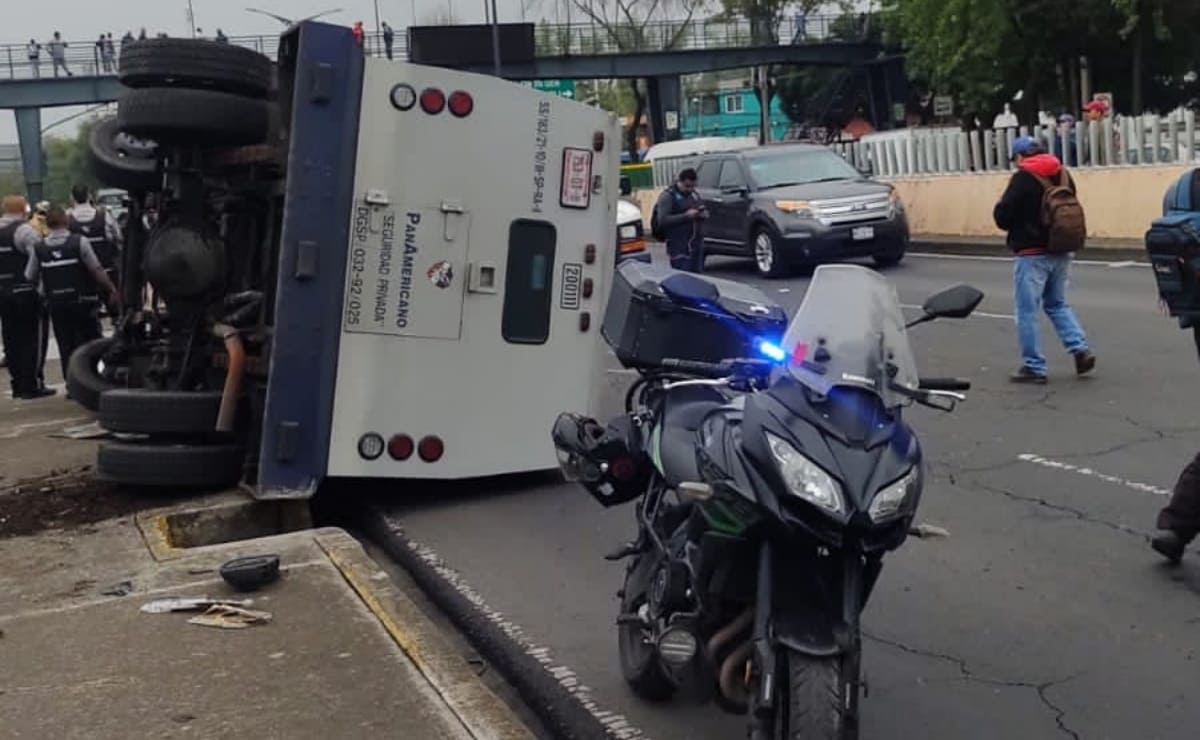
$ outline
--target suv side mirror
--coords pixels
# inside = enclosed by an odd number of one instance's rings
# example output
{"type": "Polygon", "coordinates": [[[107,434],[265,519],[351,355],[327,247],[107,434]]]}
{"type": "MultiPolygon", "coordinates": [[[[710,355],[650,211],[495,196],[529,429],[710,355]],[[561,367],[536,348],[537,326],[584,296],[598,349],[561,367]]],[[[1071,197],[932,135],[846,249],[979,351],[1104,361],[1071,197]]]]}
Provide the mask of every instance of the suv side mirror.
{"type": "Polygon", "coordinates": [[[749,195],[750,191],[748,187],[744,185],[728,187],[722,189],[722,194],[733,195],[740,197],[746,197],[749,195]]]}

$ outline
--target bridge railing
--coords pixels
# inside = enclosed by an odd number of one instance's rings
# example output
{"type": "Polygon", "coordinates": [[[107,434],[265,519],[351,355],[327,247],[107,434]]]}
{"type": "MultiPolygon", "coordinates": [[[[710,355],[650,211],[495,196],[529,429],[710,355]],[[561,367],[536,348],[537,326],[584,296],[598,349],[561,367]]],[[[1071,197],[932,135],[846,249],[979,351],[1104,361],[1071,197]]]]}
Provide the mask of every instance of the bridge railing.
{"type": "MultiPolygon", "coordinates": [[[[750,22],[742,19],[700,19],[653,22],[638,27],[624,26],[610,27],[591,22],[539,25],[535,32],[535,52],[539,56],[585,55],[742,47],[770,43],[788,44],[821,42],[829,39],[843,16],[823,15],[802,18],[798,16],[784,19],[777,28],[756,33],[750,22]]],[[[113,38],[113,59],[108,61],[95,40],[67,40],[63,68],[56,69],[47,44],[43,41],[37,61],[30,59],[26,43],[0,45],[0,79],[28,79],[72,75],[93,76],[116,74],[122,45],[121,38],[113,38]]],[[[278,55],[279,35],[229,36],[228,43],[255,50],[274,59],[278,55]]],[[[382,33],[368,33],[364,41],[365,54],[384,56],[386,51],[382,33]]],[[[399,60],[407,57],[406,32],[399,28],[394,35],[393,56],[399,60]]]]}

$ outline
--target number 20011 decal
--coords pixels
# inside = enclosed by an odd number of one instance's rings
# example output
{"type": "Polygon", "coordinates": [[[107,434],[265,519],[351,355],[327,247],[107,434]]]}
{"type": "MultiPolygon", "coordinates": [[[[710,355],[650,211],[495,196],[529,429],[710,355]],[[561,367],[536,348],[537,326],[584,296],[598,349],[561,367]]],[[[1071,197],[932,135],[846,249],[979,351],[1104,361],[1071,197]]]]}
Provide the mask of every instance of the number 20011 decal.
{"type": "Polygon", "coordinates": [[[560,200],[560,205],[567,208],[586,209],[590,205],[592,164],[592,152],[586,149],[572,148],[565,148],[563,154],[562,182],[560,200]]]}

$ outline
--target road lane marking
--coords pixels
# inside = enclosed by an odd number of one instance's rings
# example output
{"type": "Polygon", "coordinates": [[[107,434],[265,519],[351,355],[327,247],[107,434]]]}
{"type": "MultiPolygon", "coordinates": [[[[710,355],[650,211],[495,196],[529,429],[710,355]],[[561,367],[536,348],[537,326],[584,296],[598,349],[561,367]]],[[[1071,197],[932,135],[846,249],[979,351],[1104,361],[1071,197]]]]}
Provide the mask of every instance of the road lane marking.
{"type": "Polygon", "coordinates": [[[1085,476],[1128,488],[1139,492],[1168,497],[1172,495],[1172,491],[1152,485],[1138,482],[1100,472],[1088,467],[1054,460],[1030,453],[1026,453],[1017,456],[1018,460],[1048,468],[1085,476]]]}
{"type": "MultiPolygon", "coordinates": [[[[972,318],[978,317],[982,318],[999,319],[1010,321],[1015,321],[1015,316],[1008,314],[1002,314],[976,311],[971,314],[972,318]]],[[[918,305],[910,304],[901,304],[902,309],[922,311],[923,307],[918,305]]]]}
{"type": "MultiPolygon", "coordinates": [[[[1012,262],[1013,257],[1009,256],[974,255],[909,252],[907,256],[917,258],[964,261],[999,262],[1012,262]]],[[[1087,266],[1100,266],[1114,268],[1139,267],[1150,267],[1149,263],[1129,260],[1115,262],[1102,260],[1074,259],[1071,264],[1087,266]]]]}

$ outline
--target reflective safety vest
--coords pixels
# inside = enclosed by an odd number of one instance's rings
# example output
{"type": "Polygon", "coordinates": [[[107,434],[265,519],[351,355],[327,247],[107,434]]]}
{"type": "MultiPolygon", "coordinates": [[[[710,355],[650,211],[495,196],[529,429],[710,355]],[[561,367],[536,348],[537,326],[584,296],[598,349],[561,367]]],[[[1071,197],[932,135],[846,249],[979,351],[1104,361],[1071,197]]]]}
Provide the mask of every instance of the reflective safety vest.
{"type": "Polygon", "coordinates": [[[15,238],[17,230],[23,225],[24,221],[15,221],[0,229],[0,296],[12,296],[31,293],[35,291],[35,286],[25,279],[25,270],[28,258],[17,249],[15,238]]]}
{"type": "Polygon", "coordinates": [[[87,238],[100,264],[111,275],[115,274],[116,260],[116,246],[109,241],[107,237],[106,220],[109,216],[102,208],[96,208],[94,217],[88,222],[78,221],[73,214],[69,216],[69,222],[68,227],[71,233],[87,238]]]}
{"type": "Polygon", "coordinates": [[[72,233],[63,244],[50,247],[44,241],[37,246],[37,254],[44,293],[48,303],[52,306],[60,306],[98,302],[98,298],[95,280],[82,261],[81,254],[82,238],[78,235],[72,233]]]}

